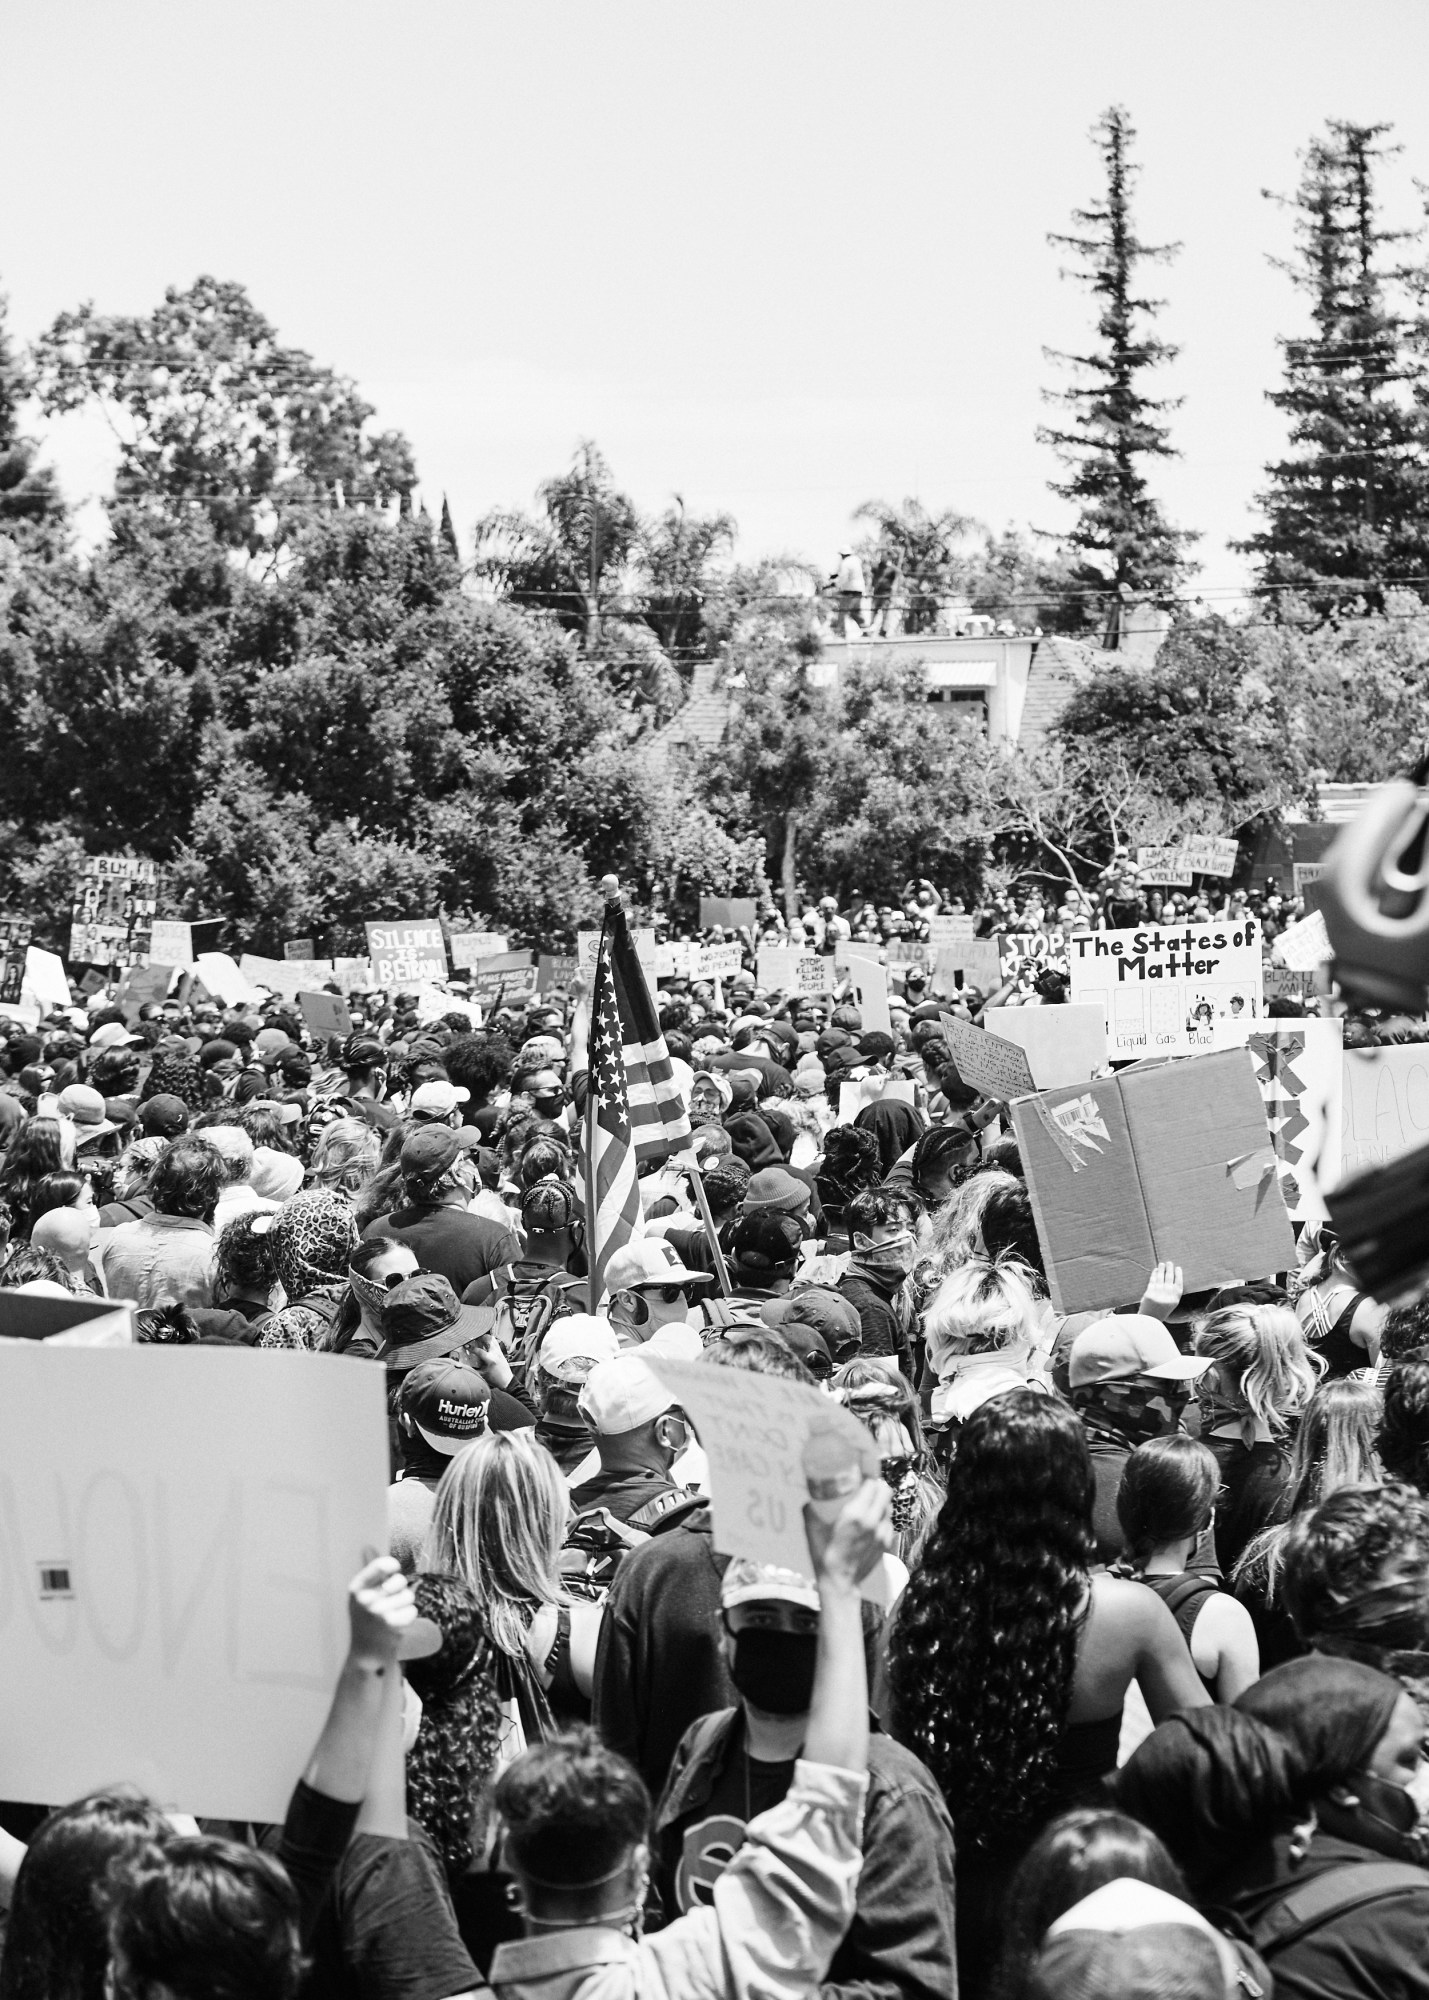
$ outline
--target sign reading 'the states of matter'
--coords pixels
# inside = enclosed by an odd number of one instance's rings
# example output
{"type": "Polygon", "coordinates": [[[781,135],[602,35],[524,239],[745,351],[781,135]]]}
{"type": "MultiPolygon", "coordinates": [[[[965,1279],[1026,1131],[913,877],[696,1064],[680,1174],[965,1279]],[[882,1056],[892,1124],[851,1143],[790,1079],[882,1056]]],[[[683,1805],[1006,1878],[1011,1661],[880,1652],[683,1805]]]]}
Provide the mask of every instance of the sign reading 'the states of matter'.
{"type": "Polygon", "coordinates": [[[1261,929],[1257,920],[1247,917],[1236,922],[1216,921],[1185,926],[1074,932],[1068,941],[1071,1002],[1101,1004],[1106,1018],[1110,1059],[1193,1053],[1245,1042],[1262,1015],[1261,929]]]}

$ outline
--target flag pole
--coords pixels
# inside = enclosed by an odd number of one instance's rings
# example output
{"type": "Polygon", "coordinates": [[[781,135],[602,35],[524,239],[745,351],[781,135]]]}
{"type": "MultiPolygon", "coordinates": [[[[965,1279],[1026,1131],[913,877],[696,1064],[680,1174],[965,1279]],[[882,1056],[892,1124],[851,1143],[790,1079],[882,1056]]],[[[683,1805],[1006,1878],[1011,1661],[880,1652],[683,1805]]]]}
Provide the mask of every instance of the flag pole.
{"type": "Polygon", "coordinates": [[[722,1296],[730,1297],[732,1288],[703,1181],[703,1176],[698,1164],[691,1161],[685,1167],[710,1247],[716,1276],[722,1296]]]}
{"type": "MultiPolygon", "coordinates": [[[[595,1158],[595,1127],[597,1096],[594,1079],[588,1068],[587,1088],[585,1165],[588,1263],[588,1310],[593,1317],[597,1310],[597,1274],[599,1261],[596,1234],[597,1216],[595,1158]]],[[[593,1008],[601,958],[605,943],[608,911],[611,904],[619,902],[618,879],[613,875],[605,875],[600,882],[606,905],[598,941],[596,967],[592,982],[592,1015],[590,1027],[595,1028],[593,1008]]],[[[589,1063],[589,1040],[587,1046],[589,1063]]]]}

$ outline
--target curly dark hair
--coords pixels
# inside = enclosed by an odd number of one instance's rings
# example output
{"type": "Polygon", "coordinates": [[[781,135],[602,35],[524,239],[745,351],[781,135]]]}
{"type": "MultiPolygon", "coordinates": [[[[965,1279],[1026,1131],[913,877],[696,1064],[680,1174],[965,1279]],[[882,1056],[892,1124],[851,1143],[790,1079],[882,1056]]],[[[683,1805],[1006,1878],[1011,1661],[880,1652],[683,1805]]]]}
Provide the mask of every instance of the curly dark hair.
{"type": "Polygon", "coordinates": [[[1384,1378],[1382,1410],[1376,1446],[1387,1476],[1415,1487],[1422,1494],[1429,1493],[1429,1353],[1418,1351],[1394,1362],[1384,1378]]]}
{"type": "Polygon", "coordinates": [[[894,1734],[926,1762],[945,1794],[962,1852],[994,1849],[1007,1836],[1027,1829],[1048,1800],[1071,1695],[1078,1633],[1084,1618],[1093,1541],[1094,1478],[1084,1430],[1070,1407],[1029,1388],[993,1398],[973,1414],[960,1435],[943,1508],[904,1596],[890,1644],[888,1673],[895,1714],[894,1734]]]}
{"type": "Polygon", "coordinates": [[[465,1873],[472,1863],[473,1811],[493,1784],[503,1718],[491,1667],[491,1650],[479,1604],[468,1586],[453,1575],[424,1573],[414,1578],[413,1589],[419,1615],[439,1626],[443,1643],[436,1655],[406,1663],[406,1678],[424,1704],[420,1729],[406,1764],[408,1810],[434,1843],[452,1877],[465,1873]]]}
{"type": "Polygon", "coordinates": [[[1408,1303],[1393,1307],[1388,1313],[1381,1331],[1380,1354],[1385,1361],[1398,1361],[1422,1346],[1429,1346],[1429,1293],[1408,1303]]]}
{"type": "Polygon", "coordinates": [[[1429,1632],[1429,1502],[1405,1485],[1386,1484],[1337,1491],[1311,1512],[1292,1521],[1284,1542],[1283,1595],[1298,1635],[1311,1647],[1326,1650],[1326,1641],[1405,1650],[1422,1650],[1429,1632]]]}
{"type": "Polygon", "coordinates": [[[467,1033],[449,1044],[444,1052],[447,1074],[451,1082],[470,1091],[469,1109],[474,1111],[485,1105],[494,1091],[505,1082],[515,1058],[515,1052],[509,1043],[499,1038],[488,1039],[467,1033]]]}

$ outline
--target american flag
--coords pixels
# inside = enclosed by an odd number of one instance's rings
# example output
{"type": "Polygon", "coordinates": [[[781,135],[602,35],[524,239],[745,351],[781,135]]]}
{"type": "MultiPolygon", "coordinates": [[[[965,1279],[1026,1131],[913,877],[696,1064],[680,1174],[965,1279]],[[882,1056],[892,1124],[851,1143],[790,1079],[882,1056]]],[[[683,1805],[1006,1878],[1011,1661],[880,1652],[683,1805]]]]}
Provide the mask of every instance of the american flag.
{"type": "Polygon", "coordinates": [[[636,1165],[646,1160],[663,1158],[690,1137],[690,1125],[648,986],[631,938],[622,905],[608,904],[594,977],[589,1055],[589,1212],[592,1217],[592,1300],[601,1298],[609,1259],[631,1239],[641,1218],[636,1165]]]}

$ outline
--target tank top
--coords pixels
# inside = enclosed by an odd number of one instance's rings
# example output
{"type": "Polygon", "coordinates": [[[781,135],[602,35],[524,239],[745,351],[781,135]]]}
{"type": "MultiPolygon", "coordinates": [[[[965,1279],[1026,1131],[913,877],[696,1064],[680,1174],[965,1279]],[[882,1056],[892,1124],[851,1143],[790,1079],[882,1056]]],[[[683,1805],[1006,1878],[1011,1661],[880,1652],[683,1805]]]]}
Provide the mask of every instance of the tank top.
{"type": "MultiPolygon", "coordinates": [[[[1190,1653],[1192,1633],[1197,1620],[1208,1599],[1217,1593],[1217,1583],[1210,1577],[1194,1570],[1172,1575],[1138,1575],[1137,1580],[1156,1593],[1171,1611],[1190,1653]]],[[[1209,1678],[1196,1670],[1212,1699],[1216,1694],[1214,1678],[1209,1678]]]]}
{"type": "Polygon", "coordinates": [[[558,1606],[556,1635],[544,1662],[545,1669],[551,1676],[546,1694],[558,1726],[565,1727],[575,1723],[588,1723],[591,1718],[591,1701],[581,1693],[574,1676],[570,1655],[571,1621],[570,1607],[558,1606]]]}
{"type": "Polygon", "coordinates": [[[1307,1342],[1326,1363],[1326,1380],[1341,1379],[1369,1365],[1370,1355],[1351,1338],[1350,1325],[1366,1294],[1346,1286],[1337,1288],[1328,1295],[1331,1300],[1348,1295],[1348,1303],[1330,1320],[1327,1301],[1312,1290],[1298,1301],[1296,1309],[1307,1342]]]}

